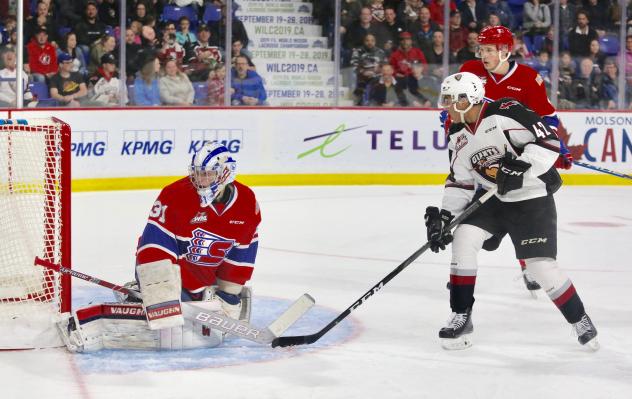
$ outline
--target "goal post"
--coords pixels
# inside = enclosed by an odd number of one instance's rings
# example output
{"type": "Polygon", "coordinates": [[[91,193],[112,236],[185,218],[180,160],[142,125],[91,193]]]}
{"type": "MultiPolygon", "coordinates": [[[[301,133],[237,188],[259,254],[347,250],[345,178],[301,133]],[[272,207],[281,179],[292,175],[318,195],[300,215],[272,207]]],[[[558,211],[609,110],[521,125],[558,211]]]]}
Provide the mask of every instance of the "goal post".
{"type": "Polygon", "coordinates": [[[69,125],[55,118],[21,120],[0,120],[0,349],[43,348],[63,345],[56,324],[62,314],[71,310],[70,276],[58,274],[34,265],[35,256],[70,267],[71,263],[71,131],[69,125]]]}

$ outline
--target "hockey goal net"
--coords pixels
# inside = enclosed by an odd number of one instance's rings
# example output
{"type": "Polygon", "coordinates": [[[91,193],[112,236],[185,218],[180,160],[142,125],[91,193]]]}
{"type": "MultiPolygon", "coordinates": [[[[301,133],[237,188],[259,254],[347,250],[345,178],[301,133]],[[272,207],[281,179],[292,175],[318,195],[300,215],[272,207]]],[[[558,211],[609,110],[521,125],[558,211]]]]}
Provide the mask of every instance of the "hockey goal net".
{"type": "Polygon", "coordinates": [[[70,278],[34,265],[34,257],[38,257],[70,267],[70,126],[57,119],[0,120],[0,349],[33,348],[50,347],[63,345],[55,324],[61,313],[70,311],[70,278]]]}

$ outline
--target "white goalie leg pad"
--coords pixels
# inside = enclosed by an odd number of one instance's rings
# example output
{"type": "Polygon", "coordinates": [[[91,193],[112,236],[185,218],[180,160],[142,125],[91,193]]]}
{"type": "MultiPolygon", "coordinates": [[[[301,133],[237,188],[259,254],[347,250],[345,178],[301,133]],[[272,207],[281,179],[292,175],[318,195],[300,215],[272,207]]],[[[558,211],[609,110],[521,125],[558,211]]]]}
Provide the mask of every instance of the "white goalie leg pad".
{"type": "MultiPolygon", "coordinates": [[[[141,304],[105,303],[78,309],[67,323],[70,328],[66,329],[65,339],[69,350],[73,352],[92,352],[102,349],[175,350],[194,348],[216,347],[223,342],[223,334],[204,325],[196,320],[186,320],[182,326],[172,327],[160,330],[151,330],[145,318],[145,312],[141,304]]],[[[207,310],[215,312],[219,308],[210,306],[207,310]]]]}
{"type": "Polygon", "coordinates": [[[179,265],[174,264],[167,260],[159,261],[137,265],[136,270],[137,275],[143,300],[143,306],[146,312],[147,320],[150,329],[156,330],[184,325],[181,307],[181,278],[179,265]]]}
{"type": "Polygon", "coordinates": [[[528,258],[530,259],[525,259],[526,269],[536,281],[549,296],[571,283],[567,275],[559,268],[555,259],[551,258],[528,258]]]}

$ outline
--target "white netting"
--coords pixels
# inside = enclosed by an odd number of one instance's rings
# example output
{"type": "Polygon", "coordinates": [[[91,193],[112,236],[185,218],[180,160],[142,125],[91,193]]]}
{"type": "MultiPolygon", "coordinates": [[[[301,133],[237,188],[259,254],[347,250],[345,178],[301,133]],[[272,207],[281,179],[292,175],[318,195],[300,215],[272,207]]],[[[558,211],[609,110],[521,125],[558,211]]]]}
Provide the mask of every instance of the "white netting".
{"type": "Polygon", "coordinates": [[[0,124],[0,324],[37,313],[59,313],[61,286],[59,275],[33,264],[35,256],[59,263],[62,257],[62,219],[61,215],[62,197],[62,142],[62,124],[50,120],[38,121],[29,121],[28,125],[0,124]]]}

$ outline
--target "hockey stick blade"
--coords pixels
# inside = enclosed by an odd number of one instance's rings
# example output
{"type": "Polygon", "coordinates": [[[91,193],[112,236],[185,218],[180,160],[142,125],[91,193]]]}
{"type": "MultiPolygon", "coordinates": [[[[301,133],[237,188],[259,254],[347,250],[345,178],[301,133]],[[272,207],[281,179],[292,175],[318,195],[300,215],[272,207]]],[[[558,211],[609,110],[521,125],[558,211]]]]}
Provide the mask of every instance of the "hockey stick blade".
{"type": "MultiPolygon", "coordinates": [[[[419,257],[423,253],[430,248],[430,242],[427,242],[396,268],[376,284],[354,303],[318,332],[309,335],[278,337],[272,341],[272,347],[283,347],[312,344],[319,340],[325,334],[348,316],[352,312],[369,299],[372,295],[376,293],[393,278],[407,267],[419,257]]],[[[494,187],[468,206],[464,211],[449,224],[448,231],[453,229],[497,192],[497,188],[494,187]]]]}
{"type": "Polygon", "coordinates": [[[201,308],[190,302],[183,303],[182,307],[185,318],[192,320],[196,320],[209,328],[219,330],[241,338],[262,344],[271,344],[278,336],[284,332],[307,312],[315,303],[312,297],[307,294],[305,294],[300,297],[282,314],[267,327],[263,328],[258,328],[245,321],[236,320],[219,313],[211,312],[201,308]]]}

